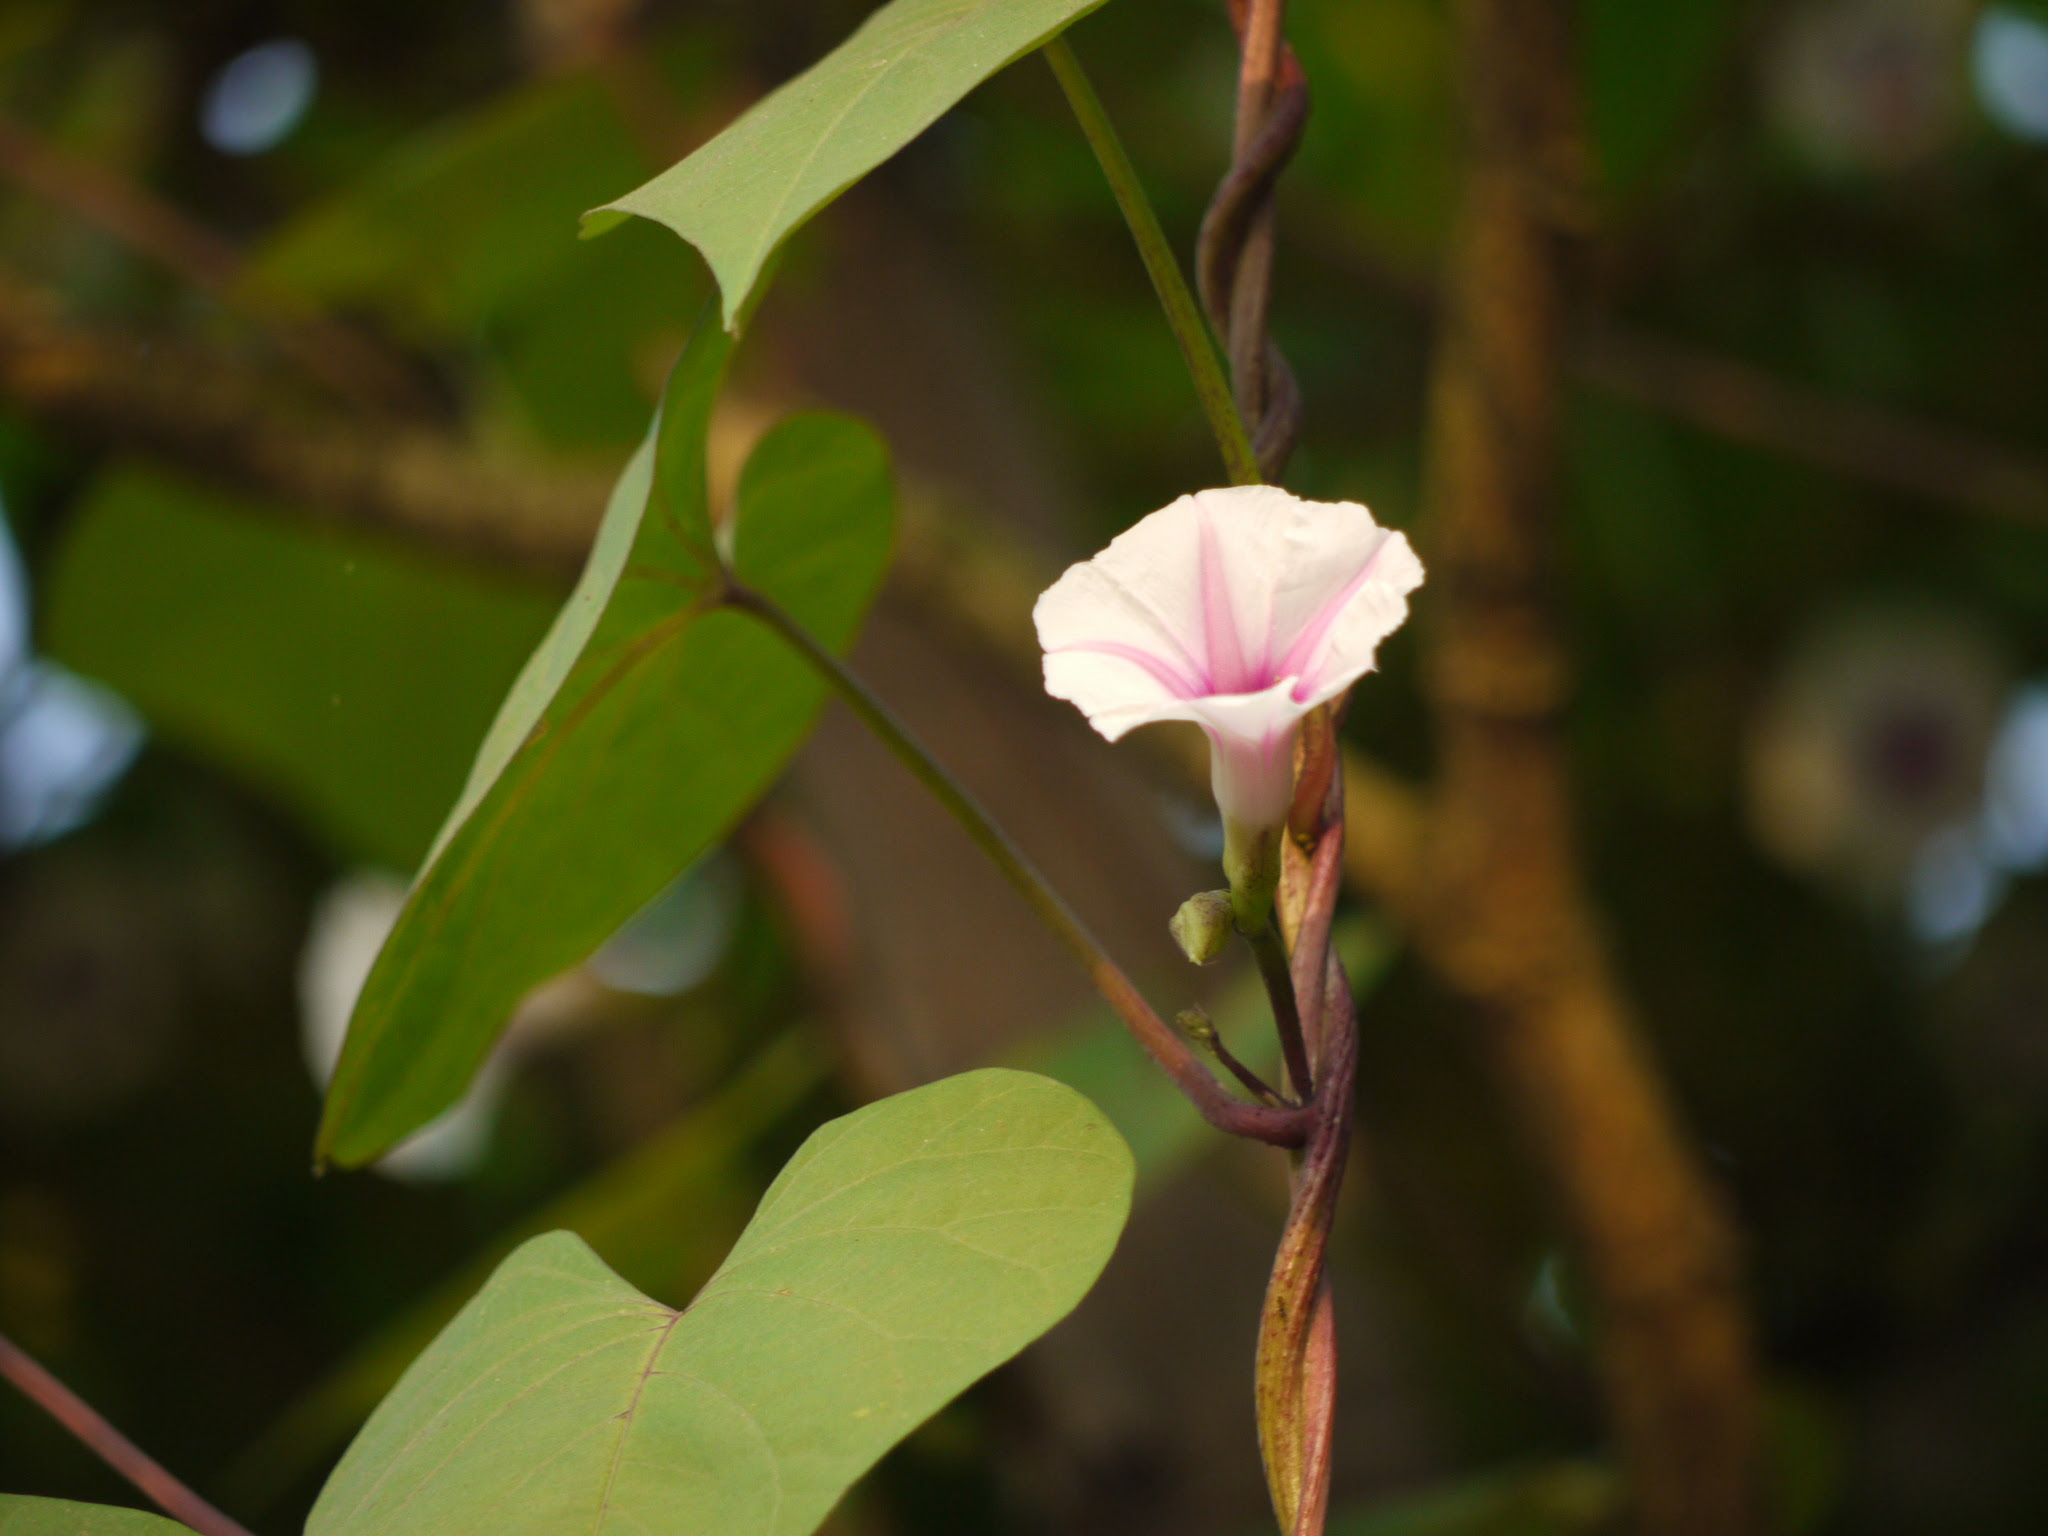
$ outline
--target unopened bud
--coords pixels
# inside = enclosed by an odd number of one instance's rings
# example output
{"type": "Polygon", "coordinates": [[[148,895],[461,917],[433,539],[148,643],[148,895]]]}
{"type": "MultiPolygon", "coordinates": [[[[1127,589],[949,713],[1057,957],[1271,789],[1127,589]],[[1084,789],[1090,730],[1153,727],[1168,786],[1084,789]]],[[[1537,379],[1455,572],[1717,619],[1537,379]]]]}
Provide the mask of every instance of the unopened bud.
{"type": "Polygon", "coordinates": [[[1235,927],[1235,919],[1230,891],[1216,890],[1196,894],[1183,903],[1169,923],[1170,932],[1185,955],[1196,965],[1207,965],[1220,958],[1227,947],[1235,927]]]}
{"type": "Polygon", "coordinates": [[[1196,1045],[1212,1049],[1218,1038],[1216,1028],[1206,1011],[1199,1006],[1193,1006],[1181,1011],[1176,1018],[1176,1023],[1183,1034],[1196,1045]]]}

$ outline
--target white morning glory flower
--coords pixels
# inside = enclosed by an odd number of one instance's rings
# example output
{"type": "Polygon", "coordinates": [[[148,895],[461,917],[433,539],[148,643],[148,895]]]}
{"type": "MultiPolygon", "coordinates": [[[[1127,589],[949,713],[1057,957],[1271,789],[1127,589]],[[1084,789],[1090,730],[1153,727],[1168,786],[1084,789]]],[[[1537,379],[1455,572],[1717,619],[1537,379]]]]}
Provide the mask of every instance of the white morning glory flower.
{"type": "Polygon", "coordinates": [[[1300,720],[1309,710],[1336,697],[1374,666],[1376,648],[1407,616],[1407,595],[1423,581],[1422,567],[1403,534],[1379,527],[1362,504],[1306,501],[1269,485],[1195,492],[1146,517],[1092,559],[1069,568],[1039,599],[1034,610],[1049,693],[1075,703],[1107,740],[1154,721],[1181,720],[1201,725],[1211,741],[1213,786],[1229,837],[1262,839],[1284,822],[1292,793],[1293,749],[1300,720]]]}

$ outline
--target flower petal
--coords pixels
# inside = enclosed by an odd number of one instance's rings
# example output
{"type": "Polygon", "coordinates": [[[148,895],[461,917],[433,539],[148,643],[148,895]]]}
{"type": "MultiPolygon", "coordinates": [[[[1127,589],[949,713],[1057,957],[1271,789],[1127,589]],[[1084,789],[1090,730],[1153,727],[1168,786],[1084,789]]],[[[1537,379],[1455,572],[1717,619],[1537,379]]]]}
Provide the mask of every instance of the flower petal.
{"type": "Polygon", "coordinates": [[[1272,737],[1253,740],[1210,730],[1212,789],[1225,825],[1251,830],[1275,827],[1285,821],[1292,797],[1297,714],[1283,731],[1272,737]]]}
{"type": "Polygon", "coordinates": [[[1079,644],[1111,642],[1151,654],[1201,691],[1210,691],[1199,568],[1198,540],[1191,512],[1184,498],[1162,513],[1155,513],[1120,535],[1094,559],[1071,566],[1038,600],[1033,613],[1042,647],[1050,654],[1079,644]]]}
{"type": "Polygon", "coordinates": [[[1273,486],[1210,489],[1181,498],[1127,530],[1096,558],[1070,568],[1040,599],[1034,615],[1046,656],[1046,683],[1051,694],[1075,702],[1103,735],[1113,740],[1138,725],[1171,718],[1201,723],[1215,739],[1270,750],[1308,709],[1335,695],[1373,665],[1377,644],[1406,617],[1406,594],[1422,581],[1422,569],[1403,535],[1379,528],[1363,505],[1303,501],[1273,486]]]}
{"type": "Polygon", "coordinates": [[[1333,697],[1375,665],[1377,645],[1407,618],[1407,596],[1424,580],[1422,567],[1403,533],[1377,529],[1368,554],[1342,587],[1327,597],[1294,632],[1288,650],[1275,670],[1282,677],[1296,677],[1295,697],[1308,705],[1333,697]]]}
{"type": "Polygon", "coordinates": [[[1115,741],[1135,727],[1157,721],[1192,719],[1190,697],[1171,683],[1156,658],[1109,649],[1117,642],[1083,642],[1058,651],[1048,651],[1044,664],[1045,687],[1050,695],[1074,703],[1106,740],[1115,741]]]}

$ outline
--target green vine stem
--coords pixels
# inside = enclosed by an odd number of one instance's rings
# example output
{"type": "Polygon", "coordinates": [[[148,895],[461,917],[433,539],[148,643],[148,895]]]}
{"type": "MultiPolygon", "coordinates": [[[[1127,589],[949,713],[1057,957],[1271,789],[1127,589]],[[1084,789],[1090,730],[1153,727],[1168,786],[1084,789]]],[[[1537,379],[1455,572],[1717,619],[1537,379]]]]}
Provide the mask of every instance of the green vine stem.
{"type": "Polygon", "coordinates": [[[1041,48],[1095,154],[1128,225],[1179,347],[1233,484],[1258,484],[1264,479],[1209,330],[1124,147],[1070,43],[1061,34],[1041,48]]]}
{"type": "Polygon", "coordinates": [[[722,603],[756,618],[793,647],[936,799],[1085,968],[1094,984],[1142,1045],[1211,1124],[1228,1133],[1282,1147],[1299,1148],[1307,1140],[1312,1116],[1307,1108],[1248,1103],[1227,1091],[1201,1062],[1186,1040],[1160,1019],[1120,967],[984,808],[929,752],[878,698],[829,650],[770,599],[729,577],[722,603]]]}
{"type": "Polygon", "coordinates": [[[1313,1097],[1315,1090],[1297,999],[1297,989],[1288,951],[1275,918],[1271,916],[1246,938],[1252,950],[1270,1002],[1292,1092],[1298,1102],[1306,1103],[1313,1097]]]}

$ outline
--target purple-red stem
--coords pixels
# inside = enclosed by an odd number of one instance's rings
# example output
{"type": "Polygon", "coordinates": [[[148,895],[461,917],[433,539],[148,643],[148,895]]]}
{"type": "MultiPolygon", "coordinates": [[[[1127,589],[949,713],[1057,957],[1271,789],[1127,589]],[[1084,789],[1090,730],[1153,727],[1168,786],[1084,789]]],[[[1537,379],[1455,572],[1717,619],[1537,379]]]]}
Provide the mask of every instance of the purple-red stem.
{"type": "Polygon", "coordinates": [[[206,1536],[252,1536],[243,1527],[196,1494],[133,1443],[68,1387],[4,1335],[0,1335],[0,1373],[170,1516],[206,1536]]]}
{"type": "Polygon", "coordinates": [[[1211,1124],[1228,1133],[1288,1148],[1304,1146],[1312,1119],[1306,1107],[1249,1103],[1232,1095],[1199,1060],[1186,1040],[1164,1023],[1104,947],[990,815],[840,659],[767,597],[730,578],[722,602],[759,620],[799,652],[859,718],[937,800],[1085,968],[1096,987],[1141,1044],[1211,1124]]]}

